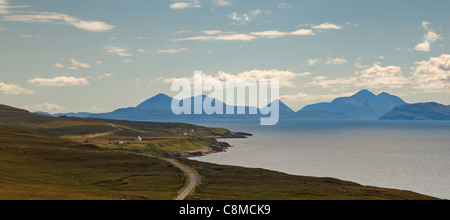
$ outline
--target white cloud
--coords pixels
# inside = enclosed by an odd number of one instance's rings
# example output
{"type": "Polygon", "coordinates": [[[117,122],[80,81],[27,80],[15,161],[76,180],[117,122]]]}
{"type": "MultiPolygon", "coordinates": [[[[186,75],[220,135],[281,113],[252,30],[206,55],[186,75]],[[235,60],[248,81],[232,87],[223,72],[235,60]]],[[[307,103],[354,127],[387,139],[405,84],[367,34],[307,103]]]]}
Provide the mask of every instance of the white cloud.
{"type": "Polygon", "coordinates": [[[105,73],[107,74],[99,75],[97,78],[97,80],[101,80],[106,78],[110,78],[114,76],[114,74],[112,73],[105,73]]]}
{"type": "Polygon", "coordinates": [[[170,8],[173,9],[183,9],[190,8],[191,6],[191,4],[189,3],[185,3],[181,2],[179,3],[174,3],[170,5],[170,8]]]}
{"type": "Polygon", "coordinates": [[[31,35],[20,35],[20,38],[24,39],[28,39],[34,37],[31,35]]]}
{"type": "Polygon", "coordinates": [[[370,66],[362,64],[359,60],[354,63],[354,64],[356,68],[361,69],[367,68],[370,66]]]}
{"type": "Polygon", "coordinates": [[[27,110],[31,112],[36,112],[38,111],[50,113],[55,111],[59,111],[65,109],[65,108],[55,104],[47,103],[43,103],[45,104],[39,104],[31,106],[26,106],[22,107],[22,108],[27,110]]]}
{"type": "Polygon", "coordinates": [[[188,2],[177,2],[170,5],[170,9],[177,10],[181,10],[191,8],[200,8],[201,6],[200,1],[198,0],[192,0],[188,2]]]}
{"type": "Polygon", "coordinates": [[[68,67],[69,70],[78,70],[78,67],[68,67]]]}
{"type": "Polygon", "coordinates": [[[117,47],[113,46],[104,46],[105,51],[109,53],[115,53],[120,56],[123,57],[130,57],[134,55],[130,53],[129,53],[127,49],[117,47]]]}
{"type": "Polygon", "coordinates": [[[6,28],[0,27],[0,31],[8,30],[6,28]]]}
{"type": "Polygon", "coordinates": [[[225,0],[214,0],[216,6],[222,6],[220,7],[227,6],[231,6],[233,5],[229,2],[225,0]]]}
{"type": "Polygon", "coordinates": [[[334,24],[332,24],[327,22],[319,25],[312,25],[312,28],[315,29],[325,30],[329,29],[340,30],[342,29],[342,26],[334,24]]]}
{"type": "Polygon", "coordinates": [[[92,32],[106,32],[111,30],[114,29],[115,26],[114,25],[110,25],[104,22],[96,21],[78,21],[73,23],[72,24],[72,25],[80,29],[92,32]]]}
{"type": "Polygon", "coordinates": [[[59,13],[45,12],[20,12],[23,14],[17,14],[4,16],[3,19],[5,21],[28,22],[47,23],[60,24],[62,23],[73,26],[79,29],[92,32],[105,32],[114,29],[115,25],[110,25],[104,22],[98,21],[84,21],[69,15],[59,13]]]}
{"type": "Polygon", "coordinates": [[[0,14],[8,14],[10,9],[27,8],[31,6],[27,5],[11,5],[10,0],[0,0],[0,14]]]}
{"type": "MultiPolygon", "coordinates": [[[[260,9],[255,9],[242,14],[242,15],[237,14],[239,13],[234,12],[228,16],[228,17],[234,21],[235,21],[240,24],[245,24],[258,17],[264,14],[272,14],[272,12],[270,11],[264,11],[260,9]]],[[[235,22],[234,24],[236,24],[235,22]]]]}
{"type": "Polygon", "coordinates": [[[261,32],[252,32],[251,34],[255,36],[265,37],[268,38],[272,38],[270,39],[274,38],[283,37],[288,35],[290,34],[286,32],[274,31],[265,31],[261,32]]]}
{"type": "Polygon", "coordinates": [[[180,41],[204,41],[213,40],[217,37],[215,36],[197,36],[193,37],[183,38],[174,39],[173,41],[177,42],[180,41]]]}
{"type": "Polygon", "coordinates": [[[283,10],[286,9],[292,8],[292,5],[288,3],[280,3],[276,5],[278,8],[283,10]]]}
{"type": "Polygon", "coordinates": [[[77,78],[73,77],[59,76],[61,77],[47,78],[40,78],[30,79],[28,82],[32,84],[36,84],[39,86],[57,87],[76,86],[84,86],[89,85],[89,81],[85,78],[77,78]]]}
{"type": "Polygon", "coordinates": [[[129,59],[125,59],[121,61],[124,63],[132,63],[135,61],[130,59],[129,59]]]}
{"type": "Polygon", "coordinates": [[[300,102],[304,103],[311,102],[328,102],[340,97],[349,97],[355,93],[351,93],[331,94],[327,94],[319,95],[303,93],[298,93],[300,94],[292,95],[286,95],[280,96],[280,99],[287,102],[300,102]]]}
{"type": "Polygon", "coordinates": [[[250,13],[251,15],[256,16],[260,15],[264,12],[262,10],[258,9],[254,10],[253,9],[250,13]]]}
{"type": "Polygon", "coordinates": [[[442,36],[437,34],[438,33],[432,32],[434,31],[429,31],[426,36],[426,40],[432,43],[436,42],[437,40],[441,40],[442,38],[442,36]]]}
{"type": "Polygon", "coordinates": [[[360,25],[361,24],[357,23],[346,22],[347,27],[348,26],[355,27],[359,27],[360,25]]]}
{"type": "Polygon", "coordinates": [[[366,86],[372,88],[377,88],[385,86],[392,89],[397,88],[402,88],[404,85],[409,83],[409,78],[403,75],[401,67],[397,66],[388,66],[384,67],[380,66],[380,63],[376,63],[371,67],[362,71],[359,76],[360,81],[358,84],[361,86],[366,86]]]}
{"type": "Polygon", "coordinates": [[[443,39],[442,35],[440,35],[431,30],[430,29],[429,27],[431,23],[429,22],[423,21],[422,23],[422,27],[423,29],[428,31],[424,38],[425,38],[425,41],[422,43],[417,44],[414,48],[415,51],[426,52],[430,52],[431,50],[431,44],[436,42],[437,40],[441,40],[443,39]]]}
{"type": "MultiPolygon", "coordinates": [[[[203,80],[212,79],[216,79],[222,81],[232,80],[244,82],[250,79],[258,80],[261,79],[280,79],[280,87],[285,87],[292,88],[296,86],[292,80],[301,77],[306,77],[311,75],[311,72],[300,73],[296,73],[289,71],[283,71],[275,69],[271,70],[259,70],[255,69],[250,71],[243,72],[236,75],[228,73],[221,71],[215,76],[203,74],[203,80]]],[[[158,82],[171,83],[176,80],[181,78],[159,78],[155,80],[158,82]]],[[[180,79],[185,79],[193,82],[193,78],[184,77],[180,79]]]]}
{"type": "Polygon", "coordinates": [[[255,32],[250,33],[255,36],[270,38],[270,39],[282,37],[287,36],[302,36],[315,35],[312,30],[305,29],[301,29],[293,32],[287,32],[273,31],[255,32]]]}
{"type": "Polygon", "coordinates": [[[183,30],[179,30],[181,31],[176,31],[175,33],[180,35],[183,34],[189,33],[192,31],[183,30]]]}
{"type": "Polygon", "coordinates": [[[328,77],[324,76],[317,76],[309,83],[306,85],[319,86],[323,88],[328,88],[332,86],[343,85],[345,86],[350,85],[354,85],[359,80],[355,77],[345,78],[338,78],[330,80],[328,77]]]}
{"type": "Polygon", "coordinates": [[[76,59],[71,58],[71,62],[73,67],[88,68],[92,67],[89,65],[90,64],[80,62],[75,60],[76,59]]]}
{"type": "Polygon", "coordinates": [[[306,29],[301,29],[291,32],[282,32],[275,30],[270,31],[254,32],[249,33],[251,34],[235,33],[236,32],[230,33],[224,33],[219,30],[205,31],[202,32],[209,35],[207,36],[197,36],[193,37],[183,38],[174,39],[173,41],[177,42],[182,41],[204,41],[215,40],[238,41],[250,41],[255,40],[259,38],[267,38],[271,39],[283,37],[288,36],[313,36],[316,34],[312,30],[306,29]]]}
{"type": "Polygon", "coordinates": [[[57,63],[53,66],[56,68],[64,68],[65,66],[64,65],[60,63],[57,63]]]}
{"type": "Polygon", "coordinates": [[[431,23],[426,21],[422,21],[422,27],[424,30],[428,30],[428,28],[431,23]]]}
{"type": "Polygon", "coordinates": [[[314,36],[315,34],[312,30],[306,29],[301,29],[290,33],[290,35],[295,36],[314,36]]]}
{"type": "Polygon", "coordinates": [[[431,93],[443,92],[450,93],[450,54],[443,54],[438,57],[432,57],[428,60],[416,62],[413,68],[412,79],[413,84],[413,88],[422,90],[426,92],[431,93]]]}
{"type": "Polygon", "coordinates": [[[414,50],[422,52],[430,52],[431,48],[431,46],[430,42],[426,41],[424,43],[420,43],[415,46],[414,50]]]}
{"type": "Polygon", "coordinates": [[[182,48],[178,49],[169,49],[165,50],[159,49],[157,52],[157,53],[162,54],[166,53],[167,54],[181,53],[182,52],[187,51],[187,49],[185,48],[182,48]]]}
{"type": "Polygon", "coordinates": [[[235,21],[237,21],[243,24],[249,23],[250,19],[247,13],[242,14],[244,15],[239,15],[235,12],[232,13],[232,14],[228,16],[231,19],[235,21]]]}
{"type": "Polygon", "coordinates": [[[222,71],[219,72],[217,78],[220,80],[225,81],[228,79],[236,80],[245,81],[249,79],[280,79],[280,87],[288,87],[293,88],[295,86],[292,80],[299,77],[305,77],[311,75],[311,72],[300,73],[296,73],[289,71],[281,71],[276,69],[270,70],[259,70],[255,69],[255,70],[248,71],[241,73],[237,75],[230,74],[222,71]]]}
{"type": "Polygon", "coordinates": [[[101,61],[97,61],[96,64],[101,65],[104,63],[101,61]]]}
{"type": "Polygon", "coordinates": [[[223,33],[223,31],[219,30],[207,30],[203,31],[204,34],[211,35],[218,35],[223,33]]]}
{"type": "Polygon", "coordinates": [[[249,41],[257,39],[257,38],[251,35],[245,34],[222,34],[224,35],[210,36],[200,36],[185,38],[181,38],[173,40],[174,41],[176,42],[181,41],[206,41],[210,40],[223,41],[249,41]]]}
{"type": "Polygon", "coordinates": [[[0,82],[0,93],[6,95],[30,95],[35,93],[34,91],[27,89],[15,84],[7,84],[3,82],[0,82]]]}
{"type": "Polygon", "coordinates": [[[329,79],[325,76],[319,76],[314,78],[308,85],[319,86],[323,88],[328,88],[332,86],[348,86],[353,87],[376,88],[387,87],[392,89],[397,88],[401,88],[410,82],[409,78],[403,75],[401,67],[395,66],[390,66],[382,67],[379,62],[372,65],[373,66],[361,71],[362,72],[356,72],[356,76],[352,76],[347,78],[343,78],[329,79]]]}
{"type": "Polygon", "coordinates": [[[313,66],[323,61],[321,60],[323,59],[314,59],[310,58],[309,60],[308,58],[308,65],[313,66]]]}
{"type": "Polygon", "coordinates": [[[345,58],[341,58],[337,57],[335,58],[328,58],[326,62],[327,65],[339,65],[348,63],[348,62],[345,58]]]}
{"type": "Polygon", "coordinates": [[[220,35],[215,38],[215,40],[233,41],[251,41],[256,39],[256,37],[246,34],[232,34],[230,35],[220,35]]]}
{"type": "Polygon", "coordinates": [[[137,52],[144,54],[148,52],[147,50],[143,49],[138,49],[137,52]]]}
{"type": "Polygon", "coordinates": [[[345,58],[337,57],[335,58],[329,58],[324,62],[325,61],[322,59],[315,59],[309,58],[308,61],[308,65],[313,66],[323,62],[326,64],[327,65],[339,65],[348,63],[348,62],[345,58]]]}
{"type": "Polygon", "coordinates": [[[399,89],[407,86],[411,86],[411,88],[421,90],[428,93],[440,93],[444,92],[450,94],[450,54],[443,54],[438,57],[432,57],[428,60],[416,62],[412,69],[412,74],[404,75],[401,67],[393,65],[389,66],[383,66],[379,63],[374,63],[372,66],[360,71],[356,71],[354,76],[343,78],[329,79],[325,76],[320,76],[316,77],[309,83],[306,85],[313,86],[319,86],[323,88],[328,88],[338,86],[342,88],[364,87],[365,88],[382,88],[399,89]]]}

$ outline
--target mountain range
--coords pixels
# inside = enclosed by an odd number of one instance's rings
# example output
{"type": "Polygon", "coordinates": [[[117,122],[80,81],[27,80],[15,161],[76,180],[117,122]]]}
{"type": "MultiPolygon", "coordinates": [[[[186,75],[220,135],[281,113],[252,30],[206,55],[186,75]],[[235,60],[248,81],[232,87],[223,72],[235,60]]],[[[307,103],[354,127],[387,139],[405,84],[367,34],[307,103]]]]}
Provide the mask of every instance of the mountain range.
{"type": "Polygon", "coordinates": [[[441,104],[435,103],[419,103],[413,104],[405,105],[395,108],[390,112],[381,117],[380,120],[450,120],[450,106],[446,106],[441,104]]]}
{"type": "Polygon", "coordinates": [[[350,97],[345,97],[336,99],[330,103],[320,103],[304,107],[301,111],[320,110],[326,110],[324,111],[343,113],[356,118],[361,119],[372,120],[376,120],[394,108],[407,104],[407,103],[398,97],[389,94],[384,92],[378,95],[376,95],[371,92],[367,90],[363,90],[350,97]]]}
{"type": "MultiPolygon", "coordinates": [[[[293,110],[281,101],[279,101],[280,113],[280,119],[324,120],[332,120],[365,119],[376,120],[396,107],[408,104],[398,97],[387,93],[383,93],[376,95],[367,90],[363,90],[350,97],[346,97],[338,98],[330,103],[320,103],[307,106],[297,112],[293,110]]],[[[208,115],[203,109],[203,114],[181,115],[175,115],[172,111],[171,106],[173,98],[164,94],[159,94],[151,98],[134,107],[124,108],[118,109],[112,112],[96,114],[83,113],[53,114],[52,116],[58,117],[62,116],[73,117],[85,117],[109,119],[120,120],[143,121],[168,121],[172,122],[183,121],[222,120],[227,120],[231,119],[236,120],[258,120],[262,117],[268,117],[261,114],[261,110],[255,107],[244,107],[246,114],[241,115],[237,114],[230,115],[224,114],[218,114],[208,115]],[[256,115],[249,114],[250,110],[258,111],[256,115]]],[[[228,105],[217,99],[213,99],[204,95],[200,98],[204,101],[209,101],[215,106],[223,104],[223,113],[227,112],[227,109],[233,109],[237,112],[238,107],[228,105]]],[[[191,97],[191,103],[194,103],[195,97],[191,97]]],[[[272,103],[262,109],[268,108],[274,103],[272,103]]],[[[44,115],[48,113],[38,112],[44,115]]],[[[187,99],[181,102],[190,101],[187,99]]]]}

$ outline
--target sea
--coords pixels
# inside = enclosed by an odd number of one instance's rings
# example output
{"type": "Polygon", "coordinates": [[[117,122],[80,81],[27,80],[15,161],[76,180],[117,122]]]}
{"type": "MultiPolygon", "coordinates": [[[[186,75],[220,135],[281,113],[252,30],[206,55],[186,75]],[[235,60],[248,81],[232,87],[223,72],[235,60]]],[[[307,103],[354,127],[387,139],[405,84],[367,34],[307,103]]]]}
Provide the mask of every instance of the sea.
{"type": "Polygon", "coordinates": [[[253,121],[220,121],[199,123],[202,125],[212,127],[223,127],[231,130],[252,133],[252,137],[245,139],[232,139],[222,140],[234,146],[226,152],[191,159],[225,165],[233,165],[252,168],[261,168],[296,175],[320,177],[331,177],[354,182],[364,185],[408,190],[444,199],[450,199],[450,121],[361,121],[357,120],[341,121],[299,121],[281,121],[277,126],[261,126],[253,121]]]}

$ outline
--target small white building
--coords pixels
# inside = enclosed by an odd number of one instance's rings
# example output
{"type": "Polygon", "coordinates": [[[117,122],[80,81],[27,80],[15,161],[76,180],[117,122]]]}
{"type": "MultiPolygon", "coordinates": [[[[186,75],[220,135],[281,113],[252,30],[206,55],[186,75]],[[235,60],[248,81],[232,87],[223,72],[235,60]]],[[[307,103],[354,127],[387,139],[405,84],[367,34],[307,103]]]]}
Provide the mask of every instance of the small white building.
{"type": "Polygon", "coordinates": [[[120,145],[123,145],[124,143],[125,142],[121,141],[117,143],[120,145]]]}
{"type": "Polygon", "coordinates": [[[143,140],[141,136],[139,136],[133,140],[137,141],[142,141],[143,140]]]}

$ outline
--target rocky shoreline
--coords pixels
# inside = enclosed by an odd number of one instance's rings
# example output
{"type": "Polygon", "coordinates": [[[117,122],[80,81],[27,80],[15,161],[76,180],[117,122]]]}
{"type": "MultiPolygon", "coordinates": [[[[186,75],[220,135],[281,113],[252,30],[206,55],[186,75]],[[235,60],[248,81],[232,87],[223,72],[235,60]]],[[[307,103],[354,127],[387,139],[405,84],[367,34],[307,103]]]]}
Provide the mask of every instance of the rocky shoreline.
{"type": "Polygon", "coordinates": [[[217,140],[220,139],[244,139],[253,136],[252,134],[241,132],[239,132],[232,135],[228,135],[218,138],[214,138],[215,143],[207,147],[198,150],[190,151],[185,151],[181,152],[179,156],[185,158],[201,157],[204,156],[211,154],[220,153],[226,152],[229,148],[234,147],[229,144],[225,142],[221,142],[217,140]]]}

